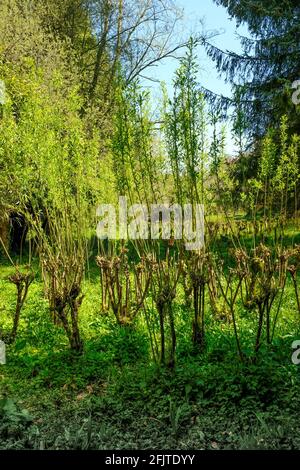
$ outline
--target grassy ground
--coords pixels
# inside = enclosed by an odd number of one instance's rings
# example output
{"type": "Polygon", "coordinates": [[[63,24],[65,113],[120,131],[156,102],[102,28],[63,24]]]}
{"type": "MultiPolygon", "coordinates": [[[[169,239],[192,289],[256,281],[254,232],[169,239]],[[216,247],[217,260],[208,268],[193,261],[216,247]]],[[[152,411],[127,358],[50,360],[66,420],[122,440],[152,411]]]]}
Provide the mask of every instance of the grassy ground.
{"type": "MultiPolygon", "coordinates": [[[[64,332],[51,323],[47,303],[44,298],[41,280],[38,275],[31,287],[26,305],[23,310],[19,333],[15,345],[7,347],[7,365],[0,367],[0,449],[227,449],[300,449],[300,367],[291,364],[292,342],[300,337],[295,299],[290,285],[287,289],[274,343],[270,349],[262,348],[258,362],[239,363],[231,325],[215,321],[208,311],[207,318],[207,347],[205,353],[196,355],[191,346],[191,315],[179,298],[175,306],[178,335],[177,363],[175,371],[160,369],[152,363],[147,333],[142,317],[132,329],[117,327],[113,317],[100,313],[100,291],[98,278],[93,269],[91,278],[84,283],[85,298],[80,314],[80,325],[85,344],[84,356],[76,357],[69,352],[64,332]]],[[[0,328],[7,332],[11,327],[11,314],[15,305],[15,287],[6,279],[13,269],[3,262],[0,269],[0,328]]],[[[255,314],[244,311],[240,305],[239,325],[243,347],[246,354],[251,355],[255,336],[255,314]]]]}

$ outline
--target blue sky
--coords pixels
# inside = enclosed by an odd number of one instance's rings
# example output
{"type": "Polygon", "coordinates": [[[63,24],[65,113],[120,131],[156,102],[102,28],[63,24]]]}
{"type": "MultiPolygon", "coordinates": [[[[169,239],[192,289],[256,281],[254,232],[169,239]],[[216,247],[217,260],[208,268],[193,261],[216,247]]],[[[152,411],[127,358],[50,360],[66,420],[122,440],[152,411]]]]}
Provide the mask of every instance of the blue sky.
{"type": "MultiPolygon", "coordinates": [[[[177,0],[176,4],[184,9],[184,33],[201,32],[203,28],[201,22],[204,21],[204,30],[211,31],[217,30],[220,34],[211,41],[223,50],[229,50],[237,52],[241,52],[240,40],[235,33],[239,33],[240,35],[249,36],[248,30],[246,26],[237,27],[235,20],[230,19],[226,9],[215,4],[213,0],[177,0]]],[[[225,96],[231,96],[231,89],[230,84],[226,84],[224,76],[220,77],[212,60],[208,58],[203,47],[199,47],[197,54],[198,59],[201,70],[199,74],[199,83],[212,91],[225,96]]],[[[171,59],[167,59],[151,71],[151,75],[148,71],[148,76],[152,76],[166,83],[171,94],[172,92],[172,81],[174,76],[174,72],[178,65],[178,61],[171,59]]],[[[234,144],[228,135],[227,144],[227,151],[232,154],[235,151],[234,144]]],[[[155,95],[156,86],[148,83],[147,83],[153,90],[155,95]]]]}
{"type": "MultiPolygon", "coordinates": [[[[241,52],[241,48],[239,39],[236,35],[237,32],[242,35],[248,35],[248,31],[246,26],[242,26],[237,28],[235,20],[230,19],[226,9],[215,4],[213,0],[177,0],[176,4],[184,9],[184,35],[194,32],[202,32],[201,20],[204,20],[204,29],[208,31],[217,31],[221,33],[212,40],[214,44],[224,50],[231,50],[237,52],[241,52]]],[[[204,48],[198,47],[198,56],[199,64],[202,70],[198,77],[202,85],[220,94],[230,94],[230,85],[225,83],[224,78],[219,77],[213,62],[206,55],[204,48]]],[[[177,66],[176,60],[167,59],[155,69],[154,74],[169,85],[170,87],[172,83],[173,74],[177,66]]]]}

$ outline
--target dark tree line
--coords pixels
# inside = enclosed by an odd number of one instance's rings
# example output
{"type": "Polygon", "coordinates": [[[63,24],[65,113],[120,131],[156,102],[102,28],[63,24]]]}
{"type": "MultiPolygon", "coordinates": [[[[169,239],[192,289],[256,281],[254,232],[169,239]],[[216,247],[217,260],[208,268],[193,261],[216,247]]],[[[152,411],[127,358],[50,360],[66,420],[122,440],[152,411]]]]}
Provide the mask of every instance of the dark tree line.
{"type": "Polygon", "coordinates": [[[282,114],[288,115],[290,133],[300,133],[300,114],[292,100],[292,83],[300,78],[300,5],[298,0],[213,0],[219,5],[227,8],[230,17],[236,20],[238,24],[244,24],[249,28],[249,37],[240,37],[244,52],[240,55],[230,51],[223,51],[208,41],[204,41],[207,53],[213,60],[219,72],[223,73],[228,81],[232,84],[235,91],[235,95],[233,100],[217,97],[212,93],[206,92],[213,104],[227,110],[239,102],[244,118],[244,127],[253,141],[262,137],[270,126],[277,128],[282,114]]]}

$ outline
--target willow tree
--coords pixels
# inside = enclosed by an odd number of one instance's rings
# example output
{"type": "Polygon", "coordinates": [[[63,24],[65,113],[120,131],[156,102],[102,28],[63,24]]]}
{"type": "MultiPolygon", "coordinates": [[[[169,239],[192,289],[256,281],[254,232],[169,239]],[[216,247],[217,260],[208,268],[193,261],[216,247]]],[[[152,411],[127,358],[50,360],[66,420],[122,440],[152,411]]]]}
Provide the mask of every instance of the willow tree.
{"type": "MultiPolygon", "coordinates": [[[[198,66],[195,52],[196,42],[191,39],[185,56],[181,59],[179,67],[175,75],[174,86],[174,96],[171,100],[165,95],[164,125],[165,137],[169,163],[172,173],[177,201],[182,207],[186,204],[192,204],[194,217],[196,213],[197,205],[206,203],[207,186],[205,182],[208,174],[207,121],[204,98],[197,81],[198,66]]],[[[184,284],[193,299],[194,314],[193,327],[193,342],[202,348],[204,344],[204,323],[205,301],[205,289],[207,284],[206,255],[204,247],[191,255],[187,251],[185,258],[187,277],[184,284]]],[[[195,216],[193,222],[195,227],[195,216]]]]}
{"type": "Polygon", "coordinates": [[[0,145],[1,187],[7,195],[3,202],[7,210],[17,211],[25,218],[30,231],[29,243],[35,248],[40,259],[45,288],[53,320],[64,329],[72,349],[78,351],[82,351],[82,341],[79,329],[79,310],[83,299],[82,290],[82,283],[89,251],[89,243],[96,226],[95,216],[97,204],[102,202],[107,191],[108,182],[112,175],[106,155],[101,155],[97,131],[92,134],[87,132],[80,116],[82,101],[77,84],[68,88],[62,70],[56,69],[51,78],[44,76],[49,70],[37,67],[33,59],[24,58],[20,64],[9,63],[0,68],[6,84],[7,100],[3,107],[3,115],[0,121],[1,133],[0,145]]]}

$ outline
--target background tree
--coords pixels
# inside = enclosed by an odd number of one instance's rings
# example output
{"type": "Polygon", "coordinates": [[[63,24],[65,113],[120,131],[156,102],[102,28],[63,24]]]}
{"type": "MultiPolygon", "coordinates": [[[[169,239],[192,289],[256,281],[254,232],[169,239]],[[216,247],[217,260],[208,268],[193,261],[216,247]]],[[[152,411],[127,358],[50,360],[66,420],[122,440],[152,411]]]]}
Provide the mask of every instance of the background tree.
{"type": "MultiPolygon", "coordinates": [[[[230,16],[237,21],[237,25],[244,24],[248,27],[251,38],[240,36],[243,54],[237,54],[231,51],[223,51],[208,41],[204,41],[208,55],[214,60],[217,68],[238,91],[243,111],[247,120],[247,130],[252,142],[264,135],[269,125],[278,128],[281,115],[286,114],[289,119],[289,130],[291,134],[299,131],[300,125],[299,111],[292,102],[292,83],[300,77],[300,8],[298,0],[255,0],[251,1],[215,0],[216,4],[227,8],[230,16]]],[[[234,101],[222,99],[221,104],[225,110],[233,105],[234,101]]],[[[216,97],[209,93],[211,100],[216,103],[216,97]]]]}

